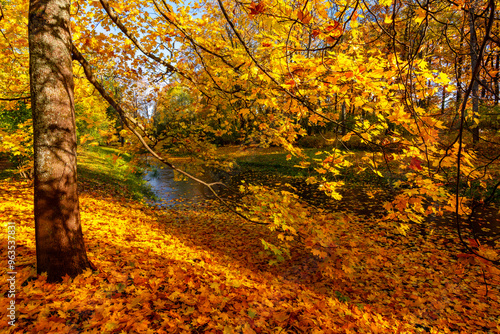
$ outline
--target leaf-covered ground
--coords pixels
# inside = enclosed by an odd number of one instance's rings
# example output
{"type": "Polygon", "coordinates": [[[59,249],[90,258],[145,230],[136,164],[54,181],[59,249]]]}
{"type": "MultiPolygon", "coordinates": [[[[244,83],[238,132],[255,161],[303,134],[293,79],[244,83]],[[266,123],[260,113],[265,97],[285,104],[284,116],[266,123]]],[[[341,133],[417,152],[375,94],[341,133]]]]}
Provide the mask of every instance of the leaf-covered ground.
{"type": "MultiPolygon", "coordinates": [[[[89,257],[98,268],[97,272],[88,271],[74,279],[67,278],[62,284],[48,284],[43,276],[35,277],[35,257],[34,224],[32,216],[32,189],[24,183],[12,181],[0,183],[1,254],[6,254],[7,222],[15,221],[17,242],[16,312],[17,322],[13,327],[7,325],[6,309],[9,298],[0,298],[0,332],[29,333],[399,333],[427,332],[496,333],[500,331],[500,318],[498,281],[499,272],[469,256],[458,257],[453,234],[416,233],[403,237],[391,229],[371,222],[352,219],[331,219],[331,231],[346,256],[327,262],[313,256],[298,245],[291,250],[292,259],[280,265],[268,266],[268,257],[262,252],[261,237],[273,241],[274,236],[265,228],[244,223],[234,216],[209,205],[190,209],[157,209],[119,197],[110,197],[101,192],[86,191],[81,196],[82,221],[89,257]]],[[[1,284],[2,295],[7,297],[7,284],[1,284]]],[[[7,270],[5,264],[2,270],[4,278],[7,270]]]]}

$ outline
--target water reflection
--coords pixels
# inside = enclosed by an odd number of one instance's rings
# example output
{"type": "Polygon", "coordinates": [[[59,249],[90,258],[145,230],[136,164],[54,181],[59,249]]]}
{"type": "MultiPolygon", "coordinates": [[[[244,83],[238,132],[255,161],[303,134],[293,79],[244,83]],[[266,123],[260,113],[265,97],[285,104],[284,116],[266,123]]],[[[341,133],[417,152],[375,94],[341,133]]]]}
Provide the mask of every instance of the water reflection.
{"type": "Polygon", "coordinates": [[[145,179],[149,184],[156,195],[160,199],[155,204],[168,207],[178,205],[179,203],[190,204],[204,202],[206,199],[204,186],[192,180],[182,180],[177,177],[176,176],[173,170],[167,167],[163,168],[149,161],[149,163],[155,168],[145,175],[145,179]]]}

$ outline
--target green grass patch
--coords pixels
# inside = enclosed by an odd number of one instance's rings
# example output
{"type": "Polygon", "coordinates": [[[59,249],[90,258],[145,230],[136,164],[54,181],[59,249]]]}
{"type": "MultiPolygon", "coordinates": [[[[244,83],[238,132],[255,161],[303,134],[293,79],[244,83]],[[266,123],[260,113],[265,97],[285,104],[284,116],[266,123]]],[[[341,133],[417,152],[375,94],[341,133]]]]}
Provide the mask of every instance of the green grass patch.
{"type": "MultiPolygon", "coordinates": [[[[293,157],[289,160],[286,159],[288,152],[283,151],[281,152],[275,152],[259,154],[260,153],[252,153],[242,156],[236,158],[236,162],[242,169],[246,169],[278,175],[296,177],[306,177],[316,173],[312,167],[306,168],[297,167],[301,161],[298,157],[293,157]]],[[[318,152],[323,151],[319,149],[305,149],[304,151],[309,157],[313,157],[318,152]]]]}
{"type": "MultiPolygon", "coordinates": [[[[114,196],[114,195],[121,196],[138,200],[145,199],[151,199],[156,200],[156,196],[152,191],[145,180],[143,180],[144,168],[137,166],[136,161],[131,154],[124,152],[119,148],[95,146],[78,147],[77,169],[78,175],[79,191],[92,191],[114,196]]],[[[9,159],[7,155],[2,155],[0,158],[0,180],[15,179],[22,179],[15,166],[9,159]]]]}
{"type": "MultiPolygon", "coordinates": [[[[307,168],[298,167],[301,160],[297,157],[293,157],[289,160],[286,159],[288,152],[284,151],[278,152],[274,151],[261,153],[257,152],[249,152],[248,154],[239,156],[235,159],[238,165],[244,170],[249,170],[279,176],[302,178],[313,176],[321,176],[314,168],[313,164],[307,168]]],[[[363,184],[368,183],[378,185],[387,185],[387,180],[378,176],[369,169],[359,173],[353,167],[345,169],[342,169],[339,178],[351,184],[363,184]]],[[[304,153],[310,158],[320,159],[325,158],[325,154],[317,154],[326,150],[322,149],[304,149],[304,153]]],[[[363,152],[359,152],[361,155],[363,152]]]]}
{"type": "Polygon", "coordinates": [[[91,191],[104,192],[110,195],[115,195],[127,197],[139,200],[142,199],[156,199],[155,195],[147,184],[143,177],[144,169],[138,166],[129,153],[124,152],[118,148],[95,146],[90,146],[78,149],[78,175],[79,187],[81,191],[91,191]]]}

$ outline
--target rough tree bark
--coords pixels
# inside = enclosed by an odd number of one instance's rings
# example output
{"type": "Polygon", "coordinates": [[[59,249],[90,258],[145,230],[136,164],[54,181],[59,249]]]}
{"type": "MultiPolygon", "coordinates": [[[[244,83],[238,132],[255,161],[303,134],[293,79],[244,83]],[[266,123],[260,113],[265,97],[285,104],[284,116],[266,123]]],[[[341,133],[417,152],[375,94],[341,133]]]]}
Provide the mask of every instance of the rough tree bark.
{"type": "Polygon", "coordinates": [[[34,190],[34,207],[36,239],[37,274],[47,272],[49,281],[57,281],[67,274],[72,277],[93,266],[87,258],[80,221],[77,187],[75,116],[74,109],[74,88],[72,68],[70,21],[70,0],[30,0],[29,21],[30,84],[34,132],[34,159],[35,167],[34,190]]]}

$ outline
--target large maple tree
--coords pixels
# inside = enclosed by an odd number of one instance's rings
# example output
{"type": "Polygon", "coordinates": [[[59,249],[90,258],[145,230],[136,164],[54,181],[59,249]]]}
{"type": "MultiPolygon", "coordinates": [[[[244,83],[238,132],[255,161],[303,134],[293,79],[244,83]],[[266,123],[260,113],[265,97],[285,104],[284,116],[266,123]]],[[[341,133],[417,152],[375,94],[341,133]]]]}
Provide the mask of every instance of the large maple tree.
{"type": "Polygon", "coordinates": [[[30,79],[31,104],[33,113],[34,145],[34,207],[37,253],[37,270],[39,274],[47,272],[49,281],[58,281],[65,275],[76,276],[91,266],[86,253],[81,226],[77,188],[76,153],[76,135],[74,93],[71,50],[70,15],[70,1],[60,0],[30,1],[28,30],[29,34],[30,79]]]}

